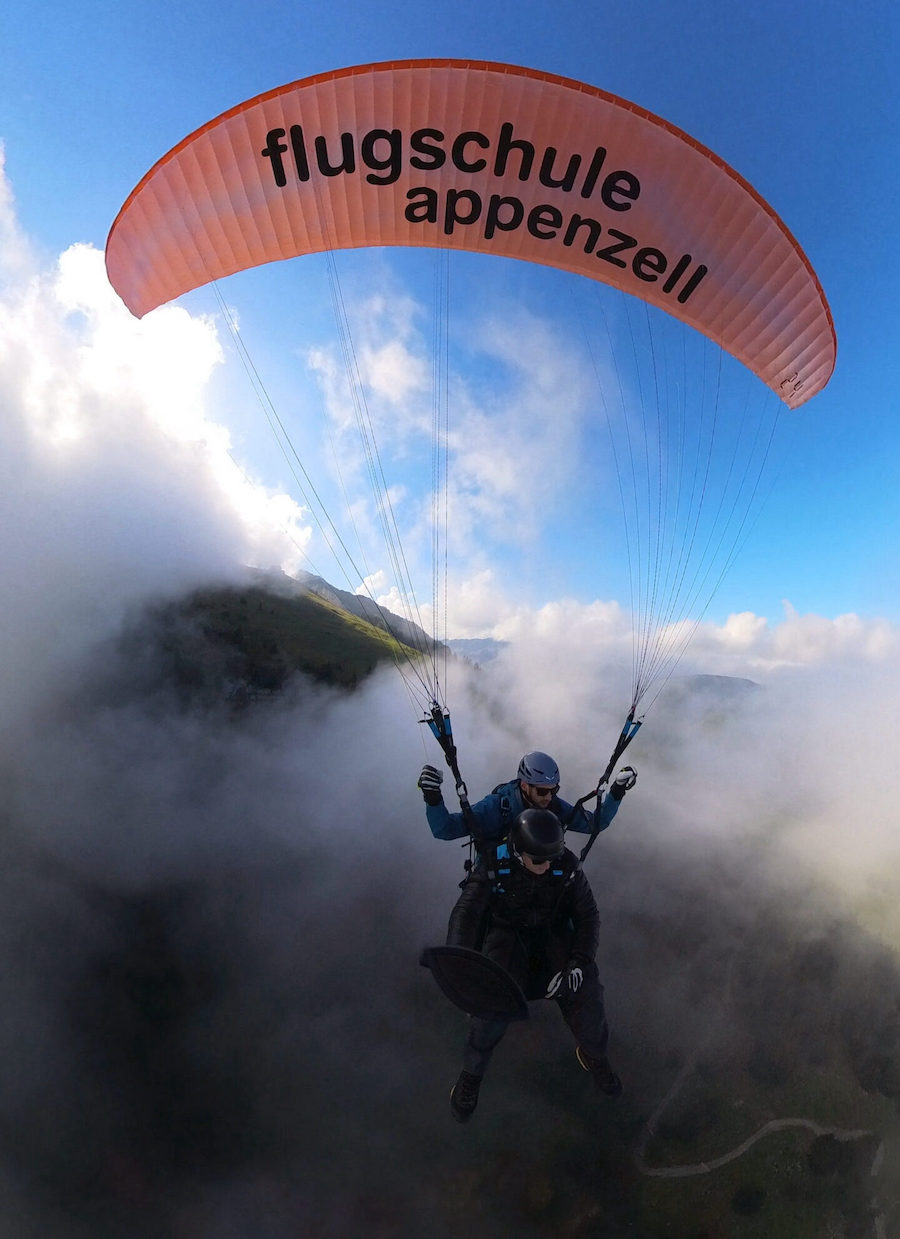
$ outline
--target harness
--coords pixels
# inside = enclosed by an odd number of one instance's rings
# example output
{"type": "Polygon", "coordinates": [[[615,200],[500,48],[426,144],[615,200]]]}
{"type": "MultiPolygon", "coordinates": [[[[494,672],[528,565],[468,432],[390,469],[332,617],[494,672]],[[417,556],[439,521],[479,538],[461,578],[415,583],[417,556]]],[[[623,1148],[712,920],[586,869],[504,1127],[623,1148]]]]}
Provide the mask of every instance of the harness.
{"type": "MultiPolygon", "coordinates": [[[[496,863],[494,871],[488,873],[492,880],[492,894],[503,894],[507,892],[503,882],[508,881],[513,871],[512,867],[513,861],[508,841],[505,840],[496,847],[496,863]]],[[[560,867],[548,869],[546,876],[561,877],[565,876],[565,870],[560,867]]],[[[561,890],[565,889],[573,879],[578,866],[576,865],[563,882],[561,890]]]]}
{"type": "Polygon", "coordinates": [[[511,799],[508,790],[510,783],[506,782],[495,787],[492,791],[491,795],[499,795],[501,818],[501,835],[507,835],[512,824],[513,816],[511,799]]]}

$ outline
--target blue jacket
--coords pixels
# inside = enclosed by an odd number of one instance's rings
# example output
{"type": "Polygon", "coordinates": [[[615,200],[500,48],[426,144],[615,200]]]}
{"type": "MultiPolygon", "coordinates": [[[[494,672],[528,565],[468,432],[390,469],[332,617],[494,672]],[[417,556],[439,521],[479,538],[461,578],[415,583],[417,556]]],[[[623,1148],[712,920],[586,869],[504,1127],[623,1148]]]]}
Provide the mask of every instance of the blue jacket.
{"type": "MultiPolygon", "coordinates": [[[[517,779],[513,780],[472,805],[471,809],[482,836],[488,842],[497,842],[503,838],[519,813],[530,806],[523,800],[517,779]]],[[[429,826],[435,838],[449,841],[467,837],[470,833],[461,812],[451,813],[442,801],[436,805],[426,805],[426,815],[429,826]]],[[[595,827],[595,814],[581,807],[566,829],[586,834],[607,829],[618,809],[620,801],[607,792],[598,811],[600,823],[595,827]]],[[[573,806],[554,794],[548,806],[565,825],[573,806]]]]}

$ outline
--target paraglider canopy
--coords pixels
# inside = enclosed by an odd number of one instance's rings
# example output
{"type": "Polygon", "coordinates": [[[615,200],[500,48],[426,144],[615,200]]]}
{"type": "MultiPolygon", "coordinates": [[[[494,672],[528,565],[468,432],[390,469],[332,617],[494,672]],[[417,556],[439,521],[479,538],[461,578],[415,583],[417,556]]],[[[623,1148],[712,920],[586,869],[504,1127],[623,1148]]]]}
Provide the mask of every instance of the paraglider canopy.
{"type": "Polygon", "coordinates": [[[307,78],[242,103],[201,128],[163,157],[132,192],[112,227],[106,251],[110,281],[138,317],[201,284],[261,263],[336,248],[397,245],[475,250],[559,267],[620,288],[686,321],[740,360],[793,408],[824,387],[834,368],[836,344],[829,308],[811,266],[787,228],[747,182],[707,149],[673,126],[641,108],[589,85],[537,71],[489,62],[432,60],[365,65],[307,78]]]}
{"type": "MultiPolygon", "coordinates": [[[[227,111],[183,140],[151,169],[126,200],[109,233],[106,258],[110,281],[137,317],[201,285],[259,264],[324,252],[350,396],[377,513],[407,621],[418,622],[413,588],[346,317],[333,250],[400,245],[431,250],[437,268],[432,426],[433,599],[438,599],[442,540],[446,600],[449,430],[444,264],[450,250],[524,260],[586,277],[577,292],[617,290],[621,303],[621,335],[615,341],[607,319],[608,359],[593,349],[601,334],[581,323],[609,441],[601,462],[593,434],[589,446],[602,466],[585,507],[595,510],[618,491],[625,537],[633,664],[630,710],[605,778],[671,674],[750,531],[764,498],[760,485],[782,407],[798,408],[825,386],[835,366],[836,342],[830,311],[812,267],[786,226],[746,180],[696,140],[647,110],[590,85],[529,69],[489,62],[442,59],[363,65],[316,76],[272,90],[227,111]],[[733,371],[754,390],[732,397],[726,387],[733,371]],[[680,340],[673,354],[664,345],[668,330],[680,340]]],[[[351,587],[368,589],[368,571],[354,560],[277,415],[267,416],[306,503],[351,587]]],[[[464,812],[467,802],[434,658],[426,640],[417,657],[407,657],[408,681],[451,765],[464,812]]],[[[591,538],[581,521],[578,540],[591,538]]]]}

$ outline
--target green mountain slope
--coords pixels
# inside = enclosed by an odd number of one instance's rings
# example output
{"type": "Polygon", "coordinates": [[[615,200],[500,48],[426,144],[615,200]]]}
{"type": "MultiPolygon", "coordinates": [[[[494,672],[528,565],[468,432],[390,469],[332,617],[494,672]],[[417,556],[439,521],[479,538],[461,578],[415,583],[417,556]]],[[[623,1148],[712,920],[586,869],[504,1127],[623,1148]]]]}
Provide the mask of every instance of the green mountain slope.
{"type": "Polygon", "coordinates": [[[201,681],[208,687],[218,678],[231,693],[259,694],[277,692],[294,673],[301,672],[323,682],[353,688],[382,662],[417,657],[414,652],[374,626],[314,594],[287,596],[254,585],[246,588],[211,588],[198,591],[167,611],[168,645],[182,676],[201,681]]]}

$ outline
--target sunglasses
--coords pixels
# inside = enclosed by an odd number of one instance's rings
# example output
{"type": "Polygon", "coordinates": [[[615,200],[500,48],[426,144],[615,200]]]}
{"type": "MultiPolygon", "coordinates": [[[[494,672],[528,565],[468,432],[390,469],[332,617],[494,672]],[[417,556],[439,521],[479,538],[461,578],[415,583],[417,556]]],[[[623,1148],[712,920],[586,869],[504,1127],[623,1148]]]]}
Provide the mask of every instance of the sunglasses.
{"type": "Polygon", "coordinates": [[[558,792],[559,788],[558,784],[552,787],[542,786],[537,786],[530,784],[532,792],[536,795],[543,796],[547,795],[552,796],[558,792]]]}
{"type": "Polygon", "coordinates": [[[562,854],[562,851],[552,856],[537,857],[530,854],[525,854],[530,862],[536,866],[542,865],[546,863],[551,863],[558,860],[562,854]]]}

